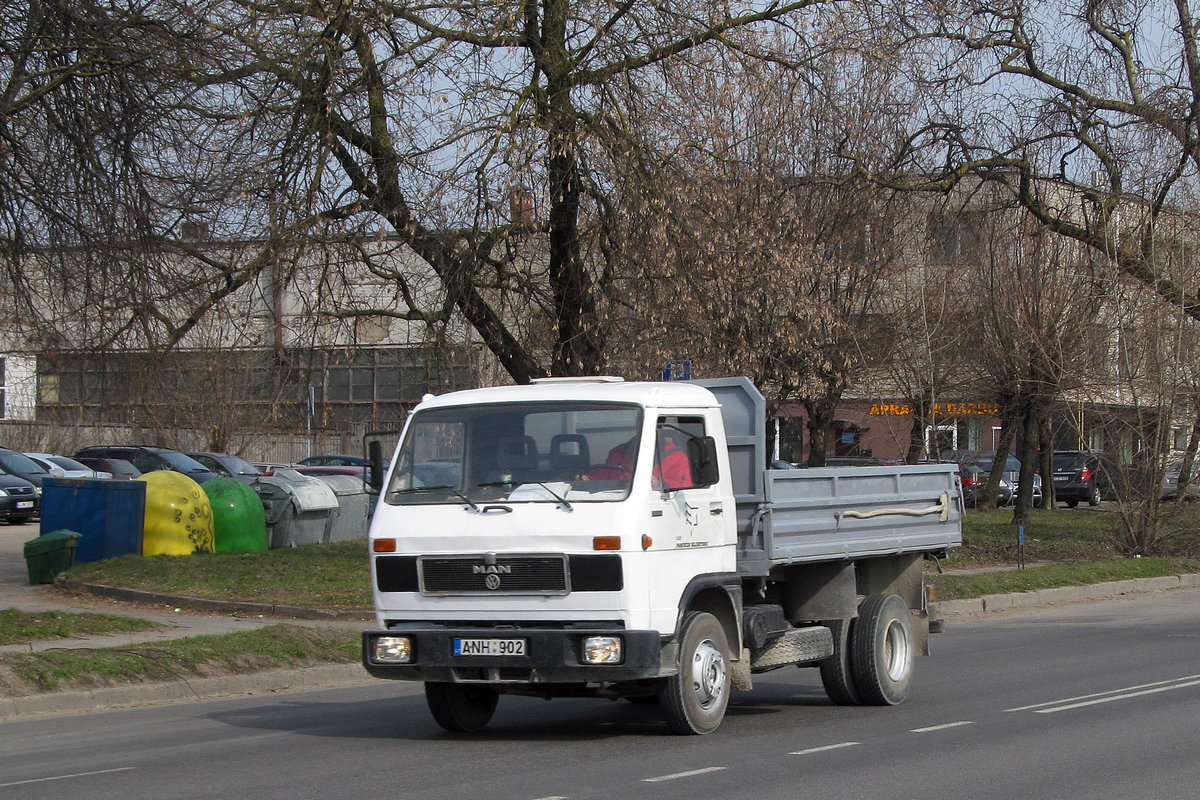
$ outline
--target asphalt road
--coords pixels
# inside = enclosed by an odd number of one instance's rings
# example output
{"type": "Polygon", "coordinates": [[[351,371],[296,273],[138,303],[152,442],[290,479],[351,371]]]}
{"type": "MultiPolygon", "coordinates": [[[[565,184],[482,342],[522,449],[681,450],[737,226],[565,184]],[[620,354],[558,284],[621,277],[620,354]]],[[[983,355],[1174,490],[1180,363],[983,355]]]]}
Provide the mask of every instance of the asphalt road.
{"type": "Polygon", "coordinates": [[[670,736],[654,708],[621,702],[503,698],[493,723],[483,734],[451,737],[431,722],[418,686],[380,682],[365,687],[0,724],[0,795],[7,799],[85,796],[89,799],[342,798],[526,800],[624,798],[874,798],[955,799],[1196,798],[1200,781],[1197,729],[1200,718],[1200,590],[1179,590],[1100,603],[956,622],[934,640],[934,656],[921,660],[909,702],[894,708],[838,708],[827,703],[814,670],[782,669],[757,678],[755,691],[736,695],[722,729],[706,737],[670,736]]]}

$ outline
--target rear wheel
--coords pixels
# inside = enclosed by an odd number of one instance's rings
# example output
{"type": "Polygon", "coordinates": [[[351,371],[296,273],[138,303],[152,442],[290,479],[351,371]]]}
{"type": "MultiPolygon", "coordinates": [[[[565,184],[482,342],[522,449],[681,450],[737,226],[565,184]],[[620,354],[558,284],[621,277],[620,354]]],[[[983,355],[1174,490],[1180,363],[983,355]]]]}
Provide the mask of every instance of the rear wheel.
{"type": "Polygon", "coordinates": [[[1074,508],[1078,506],[1078,500],[1073,499],[1065,501],[1068,508],[1074,508]]]}
{"type": "Polygon", "coordinates": [[[704,612],[691,612],[685,616],[681,630],[679,671],[676,675],[663,679],[659,689],[659,700],[669,727],[676,733],[689,734],[707,734],[717,729],[723,719],[728,703],[731,686],[730,671],[730,652],[724,629],[714,615],[704,612]]]}
{"type": "Polygon", "coordinates": [[[425,682],[425,693],[428,706],[436,722],[446,730],[454,732],[472,732],[480,730],[486,726],[492,717],[497,706],[499,696],[495,689],[488,686],[476,684],[461,684],[446,682],[425,682]]]}
{"type": "Polygon", "coordinates": [[[820,662],[819,668],[823,686],[831,701],[839,705],[860,705],[862,700],[854,681],[850,657],[853,625],[854,619],[836,619],[822,622],[832,633],[834,651],[832,655],[820,662]]]}
{"type": "Polygon", "coordinates": [[[1088,500],[1088,505],[1094,507],[1100,505],[1101,501],[1101,495],[1099,487],[1093,485],[1088,500]]]}
{"type": "Polygon", "coordinates": [[[915,652],[913,626],[911,615],[905,603],[897,595],[870,595],[860,605],[858,618],[854,623],[851,639],[851,659],[854,681],[864,702],[873,705],[897,705],[905,699],[912,674],[915,652]]]}

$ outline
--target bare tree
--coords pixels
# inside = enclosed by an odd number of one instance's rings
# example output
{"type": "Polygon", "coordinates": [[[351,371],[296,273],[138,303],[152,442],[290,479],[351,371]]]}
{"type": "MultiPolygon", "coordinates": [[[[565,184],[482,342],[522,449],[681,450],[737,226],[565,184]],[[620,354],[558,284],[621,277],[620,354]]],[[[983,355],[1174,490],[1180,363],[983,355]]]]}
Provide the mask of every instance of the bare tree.
{"type": "MultiPolygon", "coordinates": [[[[513,379],[522,382],[541,374],[589,374],[602,369],[608,355],[600,305],[608,278],[589,240],[586,222],[601,212],[608,181],[596,165],[626,157],[644,146],[622,121],[623,108],[611,88],[656,79],[668,65],[740,46],[747,31],[793,23],[814,0],[781,3],[733,14],[709,3],[668,4],[550,2],[411,4],[385,2],[351,8],[304,4],[198,3],[180,0],[174,8],[186,21],[175,26],[182,44],[204,43],[182,67],[194,90],[189,103],[210,134],[254,162],[263,177],[251,186],[258,224],[289,236],[369,231],[381,224],[433,268],[445,298],[405,313],[437,323],[460,314],[513,379]]],[[[225,222],[237,204],[208,211],[212,225],[225,222]]]]}

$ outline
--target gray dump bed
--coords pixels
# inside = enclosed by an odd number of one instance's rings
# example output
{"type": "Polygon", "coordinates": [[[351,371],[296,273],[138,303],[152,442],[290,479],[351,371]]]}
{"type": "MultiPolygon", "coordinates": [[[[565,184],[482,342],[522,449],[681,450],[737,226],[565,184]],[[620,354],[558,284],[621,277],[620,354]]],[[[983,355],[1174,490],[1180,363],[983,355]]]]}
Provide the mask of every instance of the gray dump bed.
{"type": "Polygon", "coordinates": [[[765,404],[761,395],[747,378],[698,381],[719,397],[729,445],[731,469],[738,510],[739,570],[746,575],[766,575],[772,566],[793,563],[840,560],[918,552],[939,552],[960,545],[963,502],[955,464],[765,470],[765,404]]]}

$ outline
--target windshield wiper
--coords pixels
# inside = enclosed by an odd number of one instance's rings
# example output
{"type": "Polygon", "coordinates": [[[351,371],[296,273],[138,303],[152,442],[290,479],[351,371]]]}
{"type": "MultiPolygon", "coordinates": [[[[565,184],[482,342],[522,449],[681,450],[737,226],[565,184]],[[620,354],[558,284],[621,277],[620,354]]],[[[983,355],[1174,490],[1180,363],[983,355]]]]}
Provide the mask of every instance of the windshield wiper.
{"type": "Polygon", "coordinates": [[[457,497],[467,504],[475,511],[480,511],[480,508],[471,500],[454,486],[448,485],[435,485],[394,490],[391,494],[392,496],[430,492],[446,492],[457,497]]]}
{"type": "Polygon", "coordinates": [[[522,481],[497,481],[478,484],[479,488],[509,487],[513,487],[518,484],[522,485],[531,484],[540,486],[568,511],[574,511],[571,503],[552,489],[549,485],[541,481],[531,480],[524,480],[522,481]]]}

